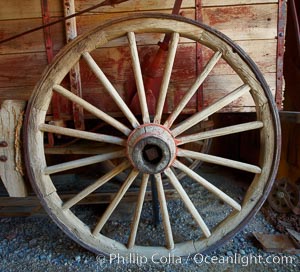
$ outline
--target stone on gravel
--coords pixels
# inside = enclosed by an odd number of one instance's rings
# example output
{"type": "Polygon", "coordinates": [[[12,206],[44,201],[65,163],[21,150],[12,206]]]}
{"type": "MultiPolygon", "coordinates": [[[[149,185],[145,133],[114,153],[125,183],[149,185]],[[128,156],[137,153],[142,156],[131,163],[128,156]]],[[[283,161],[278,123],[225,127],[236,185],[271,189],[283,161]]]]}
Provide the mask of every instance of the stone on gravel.
{"type": "Polygon", "coordinates": [[[245,255],[247,253],[242,249],[239,251],[241,255],[245,255]]]}

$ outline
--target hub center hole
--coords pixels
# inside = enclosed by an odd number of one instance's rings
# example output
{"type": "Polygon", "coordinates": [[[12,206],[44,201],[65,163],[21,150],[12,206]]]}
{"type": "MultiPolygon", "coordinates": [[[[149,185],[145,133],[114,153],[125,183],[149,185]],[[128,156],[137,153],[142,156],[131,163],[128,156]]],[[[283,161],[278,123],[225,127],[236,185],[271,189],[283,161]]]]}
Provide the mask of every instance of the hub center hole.
{"type": "Polygon", "coordinates": [[[143,158],[145,161],[153,165],[157,165],[161,160],[163,156],[163,154],[162,150],[159,146],[151,144],[147,144],[144,148],[142,152],[143,158]]]}

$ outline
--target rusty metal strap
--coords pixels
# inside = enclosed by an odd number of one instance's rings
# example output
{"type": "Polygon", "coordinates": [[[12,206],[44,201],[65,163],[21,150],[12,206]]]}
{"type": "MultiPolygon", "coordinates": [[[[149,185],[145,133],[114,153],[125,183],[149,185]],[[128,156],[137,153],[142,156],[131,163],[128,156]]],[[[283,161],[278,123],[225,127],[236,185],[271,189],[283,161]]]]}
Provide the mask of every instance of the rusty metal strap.
{"type": "Polygon", "coordinates": [[[62,18],[58,20],[45,24],[40,26],[23,32],[12,36],[8,38],[1,40],[0,39],[0,44],[10,41],[17,38],[31,33],[51,26],[58,23],[63,22],[74,17],[78,16],[91,11],[100,7],[109,5],[113,6],[120,3],[128,1],[129,0],[106,0],[98,4],[83,10],[68,16],[62,18]]]}

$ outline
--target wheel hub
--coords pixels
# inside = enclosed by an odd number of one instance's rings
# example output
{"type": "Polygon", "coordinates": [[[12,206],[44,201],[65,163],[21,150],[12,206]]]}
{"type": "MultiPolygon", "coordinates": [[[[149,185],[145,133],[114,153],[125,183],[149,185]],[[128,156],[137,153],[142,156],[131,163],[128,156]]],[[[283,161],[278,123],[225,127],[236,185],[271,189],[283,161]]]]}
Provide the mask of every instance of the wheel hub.
{"type": "Polygon", "coordinates": [[[172,163],[176,156],[176,145],[174,139],[169,131],[165,128],[159,125],[152,124],[148,124],[139,127],[134,130],[131,134],[128,139],[127,146],[127,153],[130,160],[134,167],[143,173],[154,174],[162,172],[164,170],[172,163]]]}
{"type": "Polygon", "coordinates": [[[280,191],[279,190],[276,194],[277,197],[283,199],[285,198],[285,196],[284,192],[280,191]]]}

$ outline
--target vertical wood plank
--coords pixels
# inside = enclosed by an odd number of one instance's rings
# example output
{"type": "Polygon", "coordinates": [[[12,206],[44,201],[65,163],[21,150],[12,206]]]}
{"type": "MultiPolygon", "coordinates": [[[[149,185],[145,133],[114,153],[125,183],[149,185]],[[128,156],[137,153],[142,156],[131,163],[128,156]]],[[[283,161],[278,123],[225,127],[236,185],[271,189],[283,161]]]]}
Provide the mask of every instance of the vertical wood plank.
{"type": "Polygon", "coordinates": [[[27,196],[27,192],[25,182],[23,178],[24,175],[23,170],[23,165],[21,153],[21,137],[20,135],[25,105],[25,101],[16,101],[8,100],[3,102],[1,106],[0,115],[0,129],[1,133],[0,138],[0,142],[4,141],[7,143],[7,147],[0,147],[0,156],[8,159],[5,161],[0,161],[0,175],[6,189],[7,189],[9,196],[14,197],[23,197],[27,196]]]}

